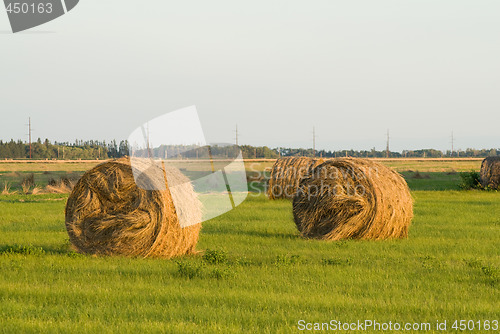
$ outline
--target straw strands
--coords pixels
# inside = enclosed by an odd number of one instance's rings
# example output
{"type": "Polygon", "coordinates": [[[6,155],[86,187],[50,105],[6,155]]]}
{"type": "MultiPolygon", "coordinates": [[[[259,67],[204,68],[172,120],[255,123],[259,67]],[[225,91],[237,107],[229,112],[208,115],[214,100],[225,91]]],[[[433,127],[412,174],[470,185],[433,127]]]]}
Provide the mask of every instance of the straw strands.
{"type": "Polygon", "coordinates": [[[406,182],[399,174],[387,167],[369,160],[350,158],[342,158],[328,161],[318,166],[302,179],[293,202],[293,212],[296,225],[303,237],[331,240],[352,239],[373,239],[406,238],[413,215],[413,202],[406,182]]]}
{"type": "Polygon", "coordinates": [[[323,159],[314,159],[306,157],[288,157],[277,159],[271,170],[270,177],[268,181],[267,194],[269,199],[277,199],[281,198],[292,199],[295,194],[298,187],[299,183],[303,176],[307,174],[310,170],[324,161],[323,159]]]}
{"type": "MultiPolygon", "coordinates": [[[[187,179],[178,170],[171,168],[164,170],[157,166],[149,167],[149,171],[141,174],[138,184],[155,184],[159,179],[154,179],[155,175],[163,174],[169,182],[176,183],[174,195],[164,184],[162,190],[146,190],[137,185],[129,158],[122,158],[98,165],[83,175],[70,195],[66,207],[66,227],[72,244],[78,252],[100,255],[115,255],[145,257],[163,257],[168,258],[194,252],[201,226],[201,205],[187,179]],[[183,220],[190,221],[193,225],[182,228],[179,223],[179,214],[184,215],[183,220]],[[172,197],[175,196],[175,206],[172,197]]],[[[156,185],[154,189],[162,189],[161,185],[156,185]]]]}

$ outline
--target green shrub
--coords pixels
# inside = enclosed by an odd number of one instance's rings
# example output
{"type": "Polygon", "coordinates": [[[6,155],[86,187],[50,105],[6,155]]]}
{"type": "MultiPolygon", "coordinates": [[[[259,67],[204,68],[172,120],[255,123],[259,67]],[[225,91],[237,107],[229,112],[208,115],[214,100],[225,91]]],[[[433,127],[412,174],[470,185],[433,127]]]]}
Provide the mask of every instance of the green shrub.
{"type": "Polygon", "coordinates": [[[480,272],[487,277],[492,285],[496,285],[496,284],[500,283],[500,270],[496,267],[492,265],[487,265],[483,264],[483,262],[477,259],[473,259],[471,260],[465,260],[465,261],[469,267],[476,269],[480,269],[480,272]]]}
{"type": "Polygon", "coordinates": [[[228,278],[233,276],[234,274],[229,266],[218,267],[208,267],[202,263],[198,263],[190,261],[177,261],[177,275],[183,278],[192,279],[196,278],[203,279],[207,279],[214,278],[219,280],[228,278]]]}
{"type": "Polygon", "coordinates": [[[278,266],[284,265],[288,265],[295,264],[299,262],[300,256],[298,255],[278,255],[275,260],[275,264],[278,266]]]}
{"type": "Polygon", "coordinates": [[[464,190],[477,189],[481,189],[482,187],[480,183],[480,172],[471,171],[469,172],[464,172],[460,173],[460,175],[461,181],[459,185],[460,189],[464,190]]]}
{"type": "Polygon", "coordinates": [[[420,260],[423,268],[426,269],[431,270],[438,269],[443,267],[443,263],[433,255],[428,255],[420,257],[420,260]]]}
{"type": "Polygon", "coordinates": [[[352,262],[351,259],[347,258],[348,259],[334,258],[325,258],[321,261],[324,265],[337,266],[351,265],[352,262]]]}
{"type": "Polygon", "coordinates": [[[85,254],[80,253],[73,251],[71,251],[66,253],[67,256],[73,258],[82,258],[86,257],[85,254]]]}
{"type": "Polygon", "coordinates": [[[484,274],[489,277],[494,279],[498,279],[499,277],[499,272],[497,268],[492,266],[483,266],[481,269],[484,274]]]}
{"type": "Polygon", "coordinates": [[[227,263],[228,260],[225,252],[221,250],[207,250],[203,256],[203,259],[206,263],[211,264],[218,264],[227,263]]]}
{"type": "Polygon", "coordinates": [[[483,264],[482,263],[480,260],[476,259],[473,259],[469,260],[465,260],[468,266],[472,268],[477,269],[481,268],[483,264]]]}
{"type": "Polygon", "coordinates": [[[196,277],[202,277],[202,269],[200,265],[189,262],[182,262],[178,261],[177,264],[178,268],[177,272],[179,276],[184,277],[190,279],[192,279],[196,277]]]}
{"type": "Polygon", "coordinates": [[[22,255],[37,255],[37,256],[45,254],[45,250],[41,247],[37,247],[29,245],[28,246],[18,245],[15,245],[11,246],[5,246],[0,248],[0,254],[5,255],[21,254],[22,255]]]}
{"type": "Polygon", "coordinates": [[[261,263],[257,263],[249,259],[244,256],[240,256],[242,257],[235,257],[231,264],[238,266],[243,266],[256,265],[263,264],[261,263]]]}
{"type": "Polygon", "coordinates": [[[215,268],[211,271],[210,276],[210,277],[218,279],[224,279],[233,276],[233,272],[227,267],[223,268],[215,268]]]}

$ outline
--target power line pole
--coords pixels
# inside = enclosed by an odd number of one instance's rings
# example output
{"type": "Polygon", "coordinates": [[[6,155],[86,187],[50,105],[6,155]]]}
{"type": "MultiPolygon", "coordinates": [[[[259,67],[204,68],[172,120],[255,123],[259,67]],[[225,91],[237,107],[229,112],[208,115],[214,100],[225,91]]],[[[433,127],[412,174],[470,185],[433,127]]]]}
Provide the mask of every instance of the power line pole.
{"type": "Polygon", "coordinates": [[[29,158],[32,159],[32,150],[31,133],[31,119],[29,116],[29,125],[28,123],[29,131],[29,158]]]}
{"type": "Polygon", "coordinates": [[[452,130],[451,137],[451,157],[453,157],[454,147],[454,134],[452,130]]]}
{"type": "Polygon", "coordinates": [[[236,123],[235,134],[235,142],[236,146],[239,146],[238,139],[238,127],[236,123]]]}
{"type": "Polygon", "coordinates": [[[390,141],[389,128],[387,131],[387,139],[386,154],[386,158],[389,158],[390,156],[390,148],[389,143],[390,145],[390,141]]]}
{"type": "Polygon", "coordinates": [[[149,121],[147,124],[147,147],[148,157],[150,160],[152,156],[151,152],[150,143],[150,138],[149,125],[149,121]]]}
{"type": "Polygon", "coordinates": [[[316,137],[315,132],[315,128],[313,125],[313,156],[316,157],[315,138],[316,137]]]}

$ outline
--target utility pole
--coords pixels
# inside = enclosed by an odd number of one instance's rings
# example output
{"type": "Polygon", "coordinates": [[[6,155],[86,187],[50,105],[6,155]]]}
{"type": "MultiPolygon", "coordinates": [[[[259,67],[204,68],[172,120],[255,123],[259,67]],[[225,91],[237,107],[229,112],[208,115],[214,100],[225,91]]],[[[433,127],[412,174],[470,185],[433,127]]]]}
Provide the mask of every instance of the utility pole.
{"type": "Polygon", "coordinates": [[[150,160],[152,156],[150,146],[150,140],[149,125],[149,121],[147,124],[147,147],[148,157],[150,160]]]}
{"type": "Polygon", "coordinates": [[[454,134],[452,130],[451,137],[451,157],[453,157],[454,147],[454,134]]]}
{"type": "Polygon", "coordinates": [[[237,147],[239,143],[238,142],[238,127],[236,123],[235,134],[235,143],[237,147]]]}
{"type": "Polygon", "coordinates": [[[390,156],[390,145],[389,147],[390,142],[389,129],[387,131],[387,139],[386,154],[386,158],[389,158],[390,156]]]}
{"type": "Polygon", "coordinates": [[[29,125],[28,123],[29,131],[29,158],[32,159],[32,151],[31,134],[31,119],[29,116],[29,125]]]}
{"type": "Polygon", "coordinates": [[[316,137],[315,132],[315,128],[313,125],[313,157],[316,157],[315,138],[316,137]]]}

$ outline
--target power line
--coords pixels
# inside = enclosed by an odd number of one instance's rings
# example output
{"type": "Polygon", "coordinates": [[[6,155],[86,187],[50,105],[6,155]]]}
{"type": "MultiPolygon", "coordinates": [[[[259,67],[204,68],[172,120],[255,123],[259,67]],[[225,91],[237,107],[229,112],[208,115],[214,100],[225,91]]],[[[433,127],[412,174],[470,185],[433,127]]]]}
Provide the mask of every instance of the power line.
{"type": "Polygon", "coordinates": [[[235,134],[235,142],[236,146],[239,146],[238,139],[238,127],[236,123],[235,134]]]}
{"type": "Polygon", "coordinates": [[[389,129],[387,129],[387,139],[386,154],[386,158],[389,158],[390,156],[390,140],[389,129]]]}
{"type": "Polygon", "coordinates": [[[451,157],[453,157],[454,147],[454,133],[452,129],[451,138],[451,157]]]}
{"type": "Polygon", "coordinates": [[[152,159],[152,154],[150,144],[150,138],[149,125],[149,121],[147,124],[147,146],[148,158],[152,159]]]}
{"type": "Polygon", "coordinates": [[[32,157],[32,145],[31,140],[32,142],[31,135],[31,119],[29,116],[29,140],[30,160],[32,157]]]}
{"type": "Polygon", "coordinates": [[[31,117],[29,117],[28,127],[29,145],[29,159],[32,159],[32,134],[31,121],[31,117]]]}
{"type": "Polygon", "coordinates": [[[316,144],[315,146],[316,139],[315,128],[313,125],[313,156],[316,157],[316,144]]]}

